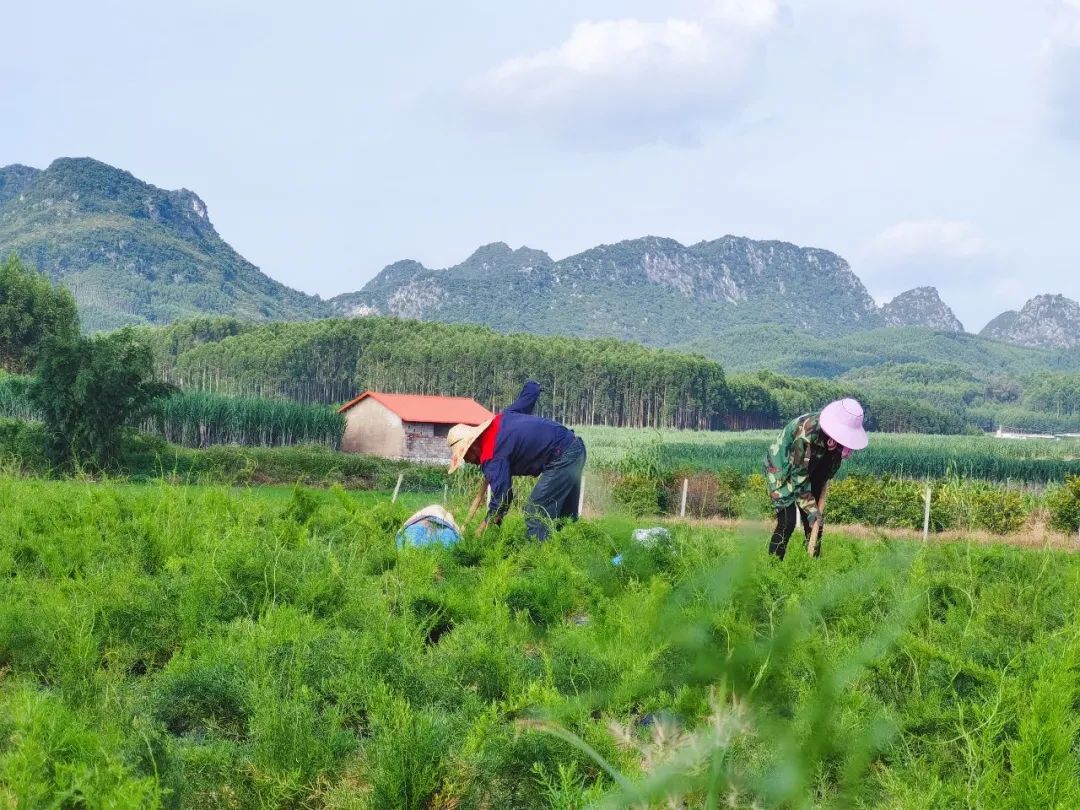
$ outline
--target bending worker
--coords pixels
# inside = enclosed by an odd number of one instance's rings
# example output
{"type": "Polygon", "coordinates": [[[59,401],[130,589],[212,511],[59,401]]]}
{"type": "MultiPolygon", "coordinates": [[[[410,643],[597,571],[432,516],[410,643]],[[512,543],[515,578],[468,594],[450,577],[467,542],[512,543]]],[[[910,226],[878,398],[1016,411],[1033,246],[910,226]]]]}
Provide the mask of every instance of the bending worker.
{"type": "Polygon", "coordinates": [[[541,390],[539,383],[529,380],[524,386],[515,402],[486,423],[476,426],[460,424],[450,429],[448,436],[451,453],[449,472],[454,472],[464,462],[479,465],[491,492],[488,514],[478,531],[482,533],[489,523],[499,524],[513,500],[512,476],[539,476],[525,507],[528,535],[542,541],[547,537],[551,523],[563,519],[577,520],[579,513],[579,497],[586,452],[583,441],[569,429],[559,423],[532,415],[541,390]]]}
{"type": "MultiPolygon", "coordinates": [[[[868,437],[863,427],[863,410],[858,401],[850,398],[832,402],[821,411],[798,417],[790,422],[769,449],[765,462],[765,471],[770,498],[777,513],[777,523],[769,543],[769,553],[783,559],[790,538],[800,516],[808,542],[815,522],[822,520],[821,499],[826,483],[836,475],[843,461],[852,451],[864,449],[868,444],[868,437]]],[[[820,542],[815,549],[814,557],[820,555],[820,542]]]]}

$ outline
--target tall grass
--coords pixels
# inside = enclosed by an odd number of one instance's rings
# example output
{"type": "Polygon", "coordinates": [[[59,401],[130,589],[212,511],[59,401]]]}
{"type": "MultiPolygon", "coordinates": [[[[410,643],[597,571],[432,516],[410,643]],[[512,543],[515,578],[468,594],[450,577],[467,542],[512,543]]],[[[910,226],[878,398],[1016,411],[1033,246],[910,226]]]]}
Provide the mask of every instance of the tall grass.
{"type": "Polygon", "coordinates": [[[248,396],[231,397],[201,392],[182,392],[158,402],[145,427],[151,432],[173,443],[189,447],[199,447],[218,444],[270,447],[304,444],[319,444],[335,449],[339,448],[344,426],[344,417],[328,406],[302,404],[290,401],[248,396]]]}
{"type": "Polygon", "coordinates": [[[38,420],[38,414],[30,402],[27,394],[30,378],[26,376],[9,374],[0,370],[0,419],[12,419],[28,421],[38,420]]]}
{"type": "MultiPolygon", "coordinates": [[[[844,463],[842,474],[852,473],[913,478],[940,478],[953,476],[990,481],[1011,481],[1043,484],[1062,481],[1069,475],[1080,475],[1080,440],[1008,440],[985,436],[931,436],[916,434],[886,434],[874,433],[868,448],[855,454],[844,463]]],[[[776,431],[719,432],[659,431],[603,428],[584,428],[579,431],[589,447],[590,459],[601,466],[618,467],[625,457],[639,452],[641,448],[658,445],[663,464],[668,468],[687,466],[709,469],[732,468],[744,473],[760,472],[766,450],[776,436],[776,431]]]]}
{"type": "Polygon", "coordinates": [[[833,534],[820,561],[793,551],[782,565],[766,559],[764,537],[678,527],[671,542],[639,546],[623,523],[575,524],[541,546],[527,542],[519,515],[480,541],[470,538],[454,549],[396,549],[393,536],[407,509],[365,505],[342,490],[297,490],[285,504],[239,490],[24,480],[0,476],[0,806],[427,808],[565,808],[683,801],[685,806],[1080,807],[1076,759],[1080,609],[1072,597],[1080,583],[1080,559],[1071,554],[997,547],[853,542],[833,534]]]}
{"type": "MultiPolygon", "coordinates": [[[[141,428],[148,432],[185,447],[201,447],[220,444],[247,446],[274,447],[302,444],[321,445],[334,449],[339,448],[344,426],[344,417],[328,406],[301,404],[293,401],[252,396],[227,396],[204,392],[180,392],[157,402],[141,428]]],[[[26,396],[31,377],[0,372],[0,419],[38,421],[38,412],[26,396]]]]}

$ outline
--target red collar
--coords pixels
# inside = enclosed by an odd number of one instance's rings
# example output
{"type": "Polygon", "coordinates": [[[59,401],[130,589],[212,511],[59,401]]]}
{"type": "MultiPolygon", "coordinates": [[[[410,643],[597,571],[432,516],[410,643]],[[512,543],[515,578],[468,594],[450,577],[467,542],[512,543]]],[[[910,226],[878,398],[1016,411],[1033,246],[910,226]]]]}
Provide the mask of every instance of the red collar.
{"type": "Polygon", "coordinates": [[[501,422],[502,414],[501,412],[495,416],[490,424],[484,431],[479,438],[480,446],[480,455],[479,462],[481,465],[492,459],[494,453],[496,441],[501,422]]]}

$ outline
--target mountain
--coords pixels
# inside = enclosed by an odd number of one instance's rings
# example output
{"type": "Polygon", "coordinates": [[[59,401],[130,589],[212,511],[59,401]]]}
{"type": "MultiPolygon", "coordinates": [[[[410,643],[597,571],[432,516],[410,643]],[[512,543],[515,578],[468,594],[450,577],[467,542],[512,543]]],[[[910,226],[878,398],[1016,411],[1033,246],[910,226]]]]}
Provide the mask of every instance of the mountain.
{"type": "Polygon", "coordinates": [[[208,314],[230,315],[249,320],[291,320],[315,318],[330,313],[326,303],[270,279],[223,241],[210,222],[206,204],[190,190],[164,191],[124,171],[90,158],[59,158],[44,171],[16,164],[0,169],[0,256],[16,251],[23,259],[73,291],[84,328],[90,331],[138,323],[166,323],[190,316],[208,314]]]}
{"type": "Polygon", "coordinates": [[[1053,349],[1068,349],[1080,346],[1080,304],[1062,295],[1039,295],[1029,300],[1019,312],[1007,311],[996,317],[980,332],[980,336],[1022,346],[1053,349]]]}
{"type": "MultiPolygon", "coordinates": [[[[12,251],[74,292],[84,328],[91,331],[131,324],[161,324],[199,315],[231,316],[247,321],[304,320],[330,316],[387,315],[424,320],[479,323],[499,331],[623,338],[654,346],[692,348],[744,368],[756,362],[741,354],[766,340],[778,343],[780,334],[806,350],[808,338],[828,340],[875,331],[886,340],[898,328],[921,327],[933,333],[963,333],[963,327],[932,286],[911,289],[879,308],[845,259],[827,250],[731,236],[687,246],[668,238],[649,236],[596,247],[556,261],[543,251],[498,242],[481,247],[462,263],[440,270],[407,259],[387,266],[359,291],[323,301],[275,282],[231,248],[216,232],[203,200],[191,190],[163,191],[122,170],[89,158],[60,158],[43,170],[16,164],[0,168],[0,257],[12,251]]],[[[982,336],[1026,346],[1069,349],[1080,341],[1078,304],[1060,296],[1039,296],[1018,312],[1003,313],[983,330],[982,336]]],[[[817,374],[844,364],[825,349],[807,362],[817,374]]]]}
{"type": "Polygon", "coordinates": [[[823,335],[845,333],[881,326],[885,322],[868,291],[843,259],[830,251],[732,236],[685,246],[671,239],[651,236],[593,248],[555,262],[543,251],[524,248],[513,250],[502,242],[484,246],[460,264],[439,271],[411,260],[390,265],[358,292],[335,297],[328,303],[341,315],[385,314],[429,320],[482,323],[498,330],[616,337],[665,346],[710,339],[721,327],[765,322],[777,323],[823,335]]]}
{"type": "Polygon", "coordinates": [[[14,164],[0,168],[0,206],[20,194],[35,178],[41,172],[37,169],[19,164],[14,164]]]}
{"type": "Polygon", "coordinates": [[[936,288],[932,287],[919,287],[900,294],[882,307],[882,313],[885,325],[893,327],[922,326],[938,331],[947,332],[965,332],[964,328],[951,309],[942,301],[936,288]]]}

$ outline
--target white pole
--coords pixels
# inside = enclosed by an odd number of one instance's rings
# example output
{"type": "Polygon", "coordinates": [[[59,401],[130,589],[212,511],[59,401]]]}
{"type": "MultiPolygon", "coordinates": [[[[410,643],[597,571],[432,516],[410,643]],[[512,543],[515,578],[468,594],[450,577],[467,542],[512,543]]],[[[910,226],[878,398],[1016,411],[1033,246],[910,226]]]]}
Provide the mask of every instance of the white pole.
{"type": "Polygon", "coordinates": [[[448,502],[448,482],[444,484],[443,503],[445,506],[448,502]]]}
{"type": "Polygon", "coordinates": [[[395,503],[398,497],[403,478],[403,473],[399,473],[392,497],[392,503],[395,503]]]}
{"type": "Polygon", "coordinates": [[[583,512],[585,499],[585,491],[584,478],[582,478],[579,487],[579,494],[578,513],[579,517],[583,512]]]}
{"type": "Polygon", "coordinates": [[[684,478],[682,489],[680,505],[680,517],[685,519],[688,490],[688,479],[684,478]]]}
{"type": "Polygon", "coordinates": [[[931,489],[929,485],[927,485],[924,497],[924,511],[923,534],[923,539],[924,541],[928,540],[930,514],[931,500],[931,489]]]}

